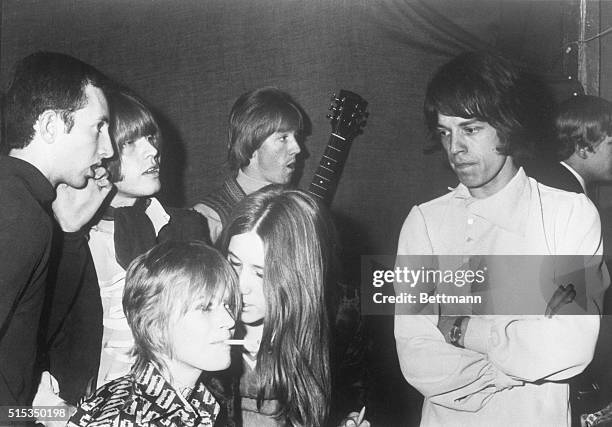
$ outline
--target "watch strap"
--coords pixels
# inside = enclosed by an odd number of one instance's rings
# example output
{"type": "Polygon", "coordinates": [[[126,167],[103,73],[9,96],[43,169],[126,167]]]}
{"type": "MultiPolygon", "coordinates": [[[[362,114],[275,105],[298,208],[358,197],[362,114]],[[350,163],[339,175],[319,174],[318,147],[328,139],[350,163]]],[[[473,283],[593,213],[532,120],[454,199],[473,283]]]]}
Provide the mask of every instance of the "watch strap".
{"type": "Polygon", "coordinates": [[[462,348],[464,347],[459,344],[459,342],[463,334],[462,328],[463,320],[469,316],[457,316],[451,329],[449,333],[450,343],[455,346],[462,348]]]}

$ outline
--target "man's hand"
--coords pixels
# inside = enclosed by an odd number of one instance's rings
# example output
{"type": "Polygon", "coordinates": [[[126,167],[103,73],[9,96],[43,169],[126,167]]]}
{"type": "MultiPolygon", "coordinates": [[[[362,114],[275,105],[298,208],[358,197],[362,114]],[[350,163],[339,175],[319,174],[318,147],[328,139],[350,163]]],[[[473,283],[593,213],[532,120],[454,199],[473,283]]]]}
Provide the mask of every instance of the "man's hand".
{"type": "Polygon", "coordinates": [[[444,338],[447,343],[450,343],[450,332],[454,324],[455,320],[455,316],[446,316],[440,315],[438,321],[437,325],[444,338]]]}
{"type": "Polygon", "coordinates": [[[545,312],[545,316],[550,318],[554,315],[565,305],[573,302],[576,296],[576,292],[573,284],[569,284],[564,286],[560,285],[555,292],[549,301],[546,308],[545,312]]]}
{"type": "Polygon", "coordinates": [[[95,177],[88,179],[87,185],[81,189],[77,189],[64,184],[59,184],[56,190],[57,195],[52,205],[53,212],[57,221],[64,232],[75,232],[79,230],[88,223],[98,210],[102,203],[113,187],[108,178],[108,174],[105,168],[99,166],[95,171],[95,177]]]}
{"type": "MultiPolygon", "coordinates": [[[[56,407],[67,411],[68,415],[72,415],[76,409],[59,397],[59,386],[57,381],[47,370],[42,373],[41,379],[36,394],[32,403],[32,407],[56,407]]],[[[66,420],[59,420],[55,421],[51,420],[37,420],[37,425],[41,424],[47,427],[66,427],[66,420]]]]}
{"type": "Polygon", "coordinates": [[[338,427],[370,427],[370,422],[364,418],[365,410],[365,405],[360,412],[352,412],[347,415],[338,425],[338,427]]]}

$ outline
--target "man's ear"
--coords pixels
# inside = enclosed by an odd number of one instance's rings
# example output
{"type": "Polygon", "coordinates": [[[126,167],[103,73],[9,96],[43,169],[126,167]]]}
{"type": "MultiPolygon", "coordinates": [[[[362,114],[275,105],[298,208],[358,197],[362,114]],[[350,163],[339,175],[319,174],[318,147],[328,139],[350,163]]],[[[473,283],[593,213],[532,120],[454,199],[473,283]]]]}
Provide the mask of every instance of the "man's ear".
{"type": "Polygon", "coordinates": [[[39,115],[38,119],[34,125],[35,130],[46,143],[53,143],[60,132],[63,128],[63,122],[58,112],[51,110],[46,110],[39,115]]]}
{"type": "Polygon", "coordinates": [[[576,144],[576,148],[575,149],[576,155],[582,159],[586,159],[589,157],[589,153],[590,153],[594,152],[591,146],[587,146],[581,145],[576,144]]]}

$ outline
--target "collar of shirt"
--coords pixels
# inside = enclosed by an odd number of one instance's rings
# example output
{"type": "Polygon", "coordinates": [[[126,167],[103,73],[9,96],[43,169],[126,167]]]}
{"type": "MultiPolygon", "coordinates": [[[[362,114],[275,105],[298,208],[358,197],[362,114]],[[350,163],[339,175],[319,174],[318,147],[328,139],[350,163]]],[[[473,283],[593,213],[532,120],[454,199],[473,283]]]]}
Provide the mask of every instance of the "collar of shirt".
{"type": "Polygon", "coordinates": [[[269,182],[259,180],[251,177],[246,174],[241,170],[239,170],[237,175],[236,180],[245,193],[248,195],[270,184],[269,182]]]}
{"type": "Polygon", "coordinates": [[[42,205],[48,205],[55,197],[55,191],[53,187],[46,177],[34,166],[26,161],[10,156],[0,156],[0,179],[3,177],[15,177],[22,181],[34,197],[42,205]]]}
{"type": "MultiPolygon", "coordinates": [[[[152,197],[150,198],[143,198],[139,199],[139,202],[143,202],[143,206],[146,214],[152,222],[156,236],[161,229],[170,222],[170,217],[161,204],[156,198],[152,197]]],[[[105,213],[100,221],[96,224],[92,226],[92,229],[108,233],[114,233],[114,212],[115,208],[108,206],[105,213]]]]}
{"type": "Polygon", "coordinates": [[[587,195],[586,184],[584,180],[579,173],[570,166],[570,165],[563,161],[560,161],[561,166],[562,165],[571,172],[573,176],[577,179],[583,190],[585,195],[587,195]]]}
{"type": "MultiPolygon", "coordinates": [[[[166,420],[177,417],[181,419],[179,425],[190,426],[213,425],[221,407],[202,382],[197,383],[187,401],[182,395],[169,384],[155,367],[153,363],[149,362],[143,373],[135,378],[135,393],[142,406],[142,418],[147,419],[146,411],[156,411],[155,415],[149,419],[149,423],[160,418],[166,420]]],[[[141,406],[137,401],[137,406],[141,406]]]]}
{"type": "Polygon", "coordinates": [[[156,235],[158,235],[161,228],[170,222],[170,217],[161,204],[156,198],[152,197],[151,196],[149,205],[146,209],[145,213],[150,219],[154,227],[156,235]]]}
{"type": "Polygon", "coordinates": [[[531,188],[529,184],[529,179],[521,167],[515,175],[506,186],[496,193],[486,198],[473,198],[469,192],[469,190],[465,185],[460,184],[455,188],[453,197],[465,203],[465,207],[474,215],[480,217],[493,224],[514,233],[522,235],[524,234],[529,211],[529,203],[531,192],[531,188]]]}

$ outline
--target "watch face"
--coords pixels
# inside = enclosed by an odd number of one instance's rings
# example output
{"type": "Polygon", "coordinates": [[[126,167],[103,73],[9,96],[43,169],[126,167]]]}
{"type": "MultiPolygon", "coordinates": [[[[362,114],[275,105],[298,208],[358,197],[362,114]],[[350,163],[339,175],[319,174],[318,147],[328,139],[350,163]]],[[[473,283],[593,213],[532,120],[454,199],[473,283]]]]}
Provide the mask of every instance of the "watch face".
{"type": "Polygon", "coordinates": [[[458,342],[461,336],[461,329],[459,326],[455,325],[451,328],[450,333],[450,337],[451,343],[455,344],[456,343],[458,342]]]}
{"type": "Polygon", "coordinates": [[[458,317],[455,321],[450,331],[449,336],[451,343],[451,344],[456,345],[459,341],[462,335],[462,331],[461,326],[465,317],[458,317]]]}

